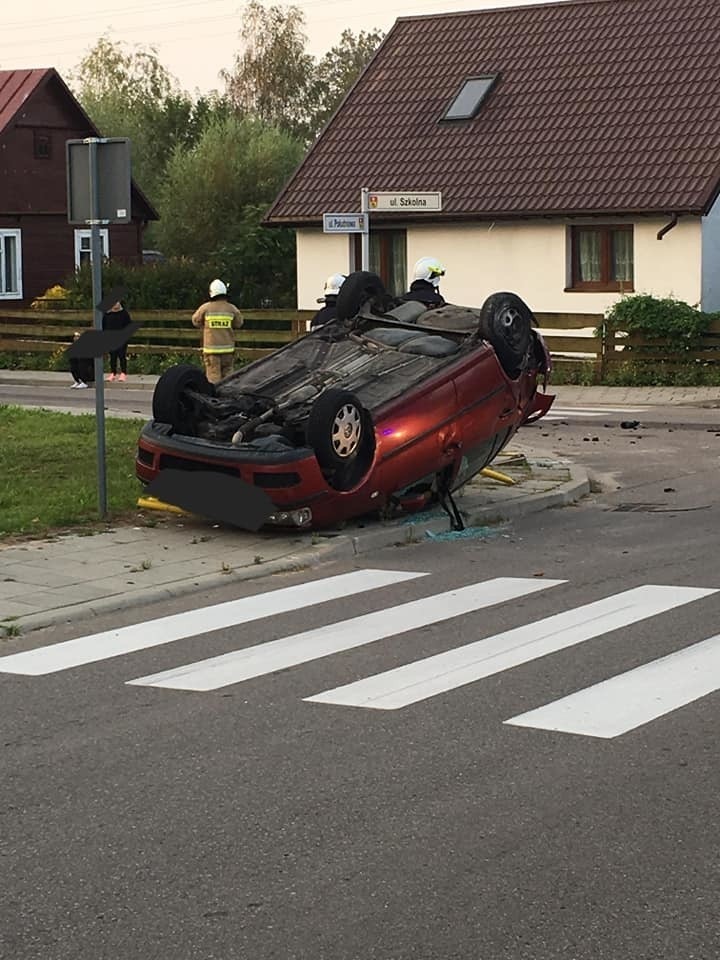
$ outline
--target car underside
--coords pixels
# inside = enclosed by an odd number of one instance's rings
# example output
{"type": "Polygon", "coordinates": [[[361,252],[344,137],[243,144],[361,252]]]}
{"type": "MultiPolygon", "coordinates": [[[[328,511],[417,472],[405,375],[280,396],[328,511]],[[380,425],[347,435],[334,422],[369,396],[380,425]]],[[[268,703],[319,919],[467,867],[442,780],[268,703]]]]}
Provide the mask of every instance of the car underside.
{"type": "Polygon", "coordinates": [[[537,375],[547,373],[550,359],[538,334],[516,318],[499,332],[488,327],[488,311],[452,305],[429,310],[416,303],[389,302],[377,290],[372,298],[364,294],[336,320],[234,373],[213,388],[199,369],[184,364],[166,371],[157,386],[153,404],[153,421],[143,430],[137,464],[138,477],[147,483],[162,468],[230,470],[267,489],[285,513],[313,500],[313,517],[341,519],[387,503],[390,498],[424,483],[429,495],[437,477],[445,473],[447,492],[469,470],[447,452],[464,444],[448,442],[441,453],[437,443],[455,430],[452,420],[466,416],[465,438],[474,431],[489,444],[484,455],[473,460],[474,467],[486,456],[492,459],[522,421],[550,406],[536,398],[537,375]],[[494,422],[510,404],[515,414],[499,426],[494,422]],[[282,476],[298,479],[283,486],[282,476]],[[463,388],[471,401],[463,406],[463,388]],[[514,343],[522,326],[521,343],[514,343]]]}

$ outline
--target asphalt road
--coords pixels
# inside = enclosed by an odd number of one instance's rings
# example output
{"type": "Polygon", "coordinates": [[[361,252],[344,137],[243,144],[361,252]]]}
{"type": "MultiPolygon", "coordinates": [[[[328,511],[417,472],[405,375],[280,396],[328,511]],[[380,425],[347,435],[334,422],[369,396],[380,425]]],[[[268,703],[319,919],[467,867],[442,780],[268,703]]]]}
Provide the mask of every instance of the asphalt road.
{"type": "MultiPolygon", "coordinates": [[[[42,407],[70,412],[95,414],[95,388],[78,390],[71,387],[72,381],[68,375],[68,386],[33,384],[0,384],[0,404],[15,404],[32,407],[42,407]]],[[[105,383],[105,409],[107,414],[115,416],[145,418],[151,416],[152,402],[152,391],[140,388],[133,388],[129,381],[125,384],[105,383]]]]}
{"type": "MultiPolygon", "coordinates": [[[[639,420],[644,427],[661,428],[668,425],[689,428],[716,426],[720,432],[720,407],[710,403],[681,406],[658,406],[638,405],[614,406],[603,404],[568,406],[556,401],[547,419],[543,419],[543,427],[551,431],[564,423],[586,423],[604,430],[625,420],[639,420]]],[[[95,391],[91,388],[83,390],[72,389],[69,375],[67,385],[0,383],[0,404],[13,404],[91,414],[95,414],[95,391]]],[[[106,414],[115,416],[147,418],[152,414],[152,390],[133,386],[132,375],[125,384],[105,382],[104,389],[106,414]]]]}
{"type": "MultiPolygon", "coordinates": [[[[719,684],[717,645],[694,647],[717,634],[720,611],[718,555],[720,440],[709,419],[693,427],[661,426],[631,430],[552,422],[525,429],[535,445],[587,464],[596,478],[595,493],[582,504],[525,518],[480,536],[395,548],[346,564],[167,602],[142,611],[145,621],[323,579],[365,568],[427,574],[395,583],[285,610],[206,633],[173,640],[174,621],[140,630],[135,651],[40,675],[0,672],[0,721],[2,725],[0,955],[15,960],[151,960],[291,960],[715,960],[720,954],[718,843],[718,693],[708,693],[665,712],[663,702],[702,682],[719,684]],[[229,656],[210,669],[188,665],[276,640],[253,656],[229,656]],[[495,578],[512,578],[517,597],[498,601],[495,578]],[[468,659],[429,659],[483,641],[468,659]],[[546,707],[556,711],[547,725],[586,726],[585,733],[544,728],[546,707]],[[419,661],[421,677],[387,672],[419,661]],[[640,613],[633,613],[627,592],[640,589],[640,613]],[[587,688],[621,674],[625,685],[617,686],[587,688]],[[693,669],[681,651],[701,651],[693,669]]],[[[5,656],[137,622],[129,609],[118,617],[49,630],[1,645],[5,656]]]]}

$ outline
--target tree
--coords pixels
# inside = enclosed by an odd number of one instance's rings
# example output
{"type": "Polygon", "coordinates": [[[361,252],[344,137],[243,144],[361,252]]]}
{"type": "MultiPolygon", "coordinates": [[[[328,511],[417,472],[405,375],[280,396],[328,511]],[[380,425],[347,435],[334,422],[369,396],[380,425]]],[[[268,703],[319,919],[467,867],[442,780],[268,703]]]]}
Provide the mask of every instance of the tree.
{"type": "Polygon", "coordinates": [[[152,200],[156,200],[169,156],[177,145],[190,145],[196,141],[210,117],[228,112],[230,106],[217,97],[206,97],[195,102],[181,90],[176,79],[160,62],[154,48],[141,46],[131,51],[105,37],[101,37],[81,61],[71,80],[80,102],[103,136],[130,137],[134,179],[152,200]]]}
{"type": "Polygon", "coordinates": [[[241,115],[253,116],[303,140],[308,136],[308,95],[312,80],[315,59],[305,52],[304,15],[298,6],[265,8],[259,0],[250,0],[244,12],[241,34],[244,50],[236,56],[232,70],[220,72],[225,83],[227,95],[241,115]]]}
{"type": "Polygon", "coordinates": [[[337,108],[343,98],[376,51],[384,36],[383,32],[377,29],[367,32],[361,31],[357,36],[347,29],[342,32],[339,43],[328,51],[317,64],[314,70],[309,99],[312,105],[312,119],[311,124],[314,134],[319,133],[337,108]]]}
{"type": "Polygon", "coordinates": [[[302,156],[303,146],[287,134],[254,118],[231,116],[212,120],[195,145],[189,149],[178,147],[169,161],[160,195],[161,208],[166,214],[157,228],[162,250],[170,256],[183,256],[220,265],[232,281],[233,289],[244,305],[256,305],[262,297],[272,299],[276,305],[293,291],[295,276],[294,233],[288,230],[268,230],[260,226],[261,218],[302,156]]]}

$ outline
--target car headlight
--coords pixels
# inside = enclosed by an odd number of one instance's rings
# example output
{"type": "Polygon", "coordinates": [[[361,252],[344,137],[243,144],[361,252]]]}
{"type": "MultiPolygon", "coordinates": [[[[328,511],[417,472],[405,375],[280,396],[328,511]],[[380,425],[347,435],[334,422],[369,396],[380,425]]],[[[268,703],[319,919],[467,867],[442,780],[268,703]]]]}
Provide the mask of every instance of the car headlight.
{"type": "Polygon", "coordinates": [[[312,520],[312,513],[310,508],[304,507],[296,510],[277,512],[270,515],[267,519],[266,523],[283,525],[292,524],[299,527],[308,526],[312,520]]]}

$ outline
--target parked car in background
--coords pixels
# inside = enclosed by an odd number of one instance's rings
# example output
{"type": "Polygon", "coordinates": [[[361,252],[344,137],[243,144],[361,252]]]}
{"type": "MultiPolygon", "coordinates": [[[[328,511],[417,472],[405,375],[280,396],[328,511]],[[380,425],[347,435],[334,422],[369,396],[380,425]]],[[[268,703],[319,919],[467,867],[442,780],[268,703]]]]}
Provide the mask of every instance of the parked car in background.
{"type": "Polygon", "coordinates": [[[516,294],[500,292],[489,297],[481,309],[452,305],[429,309],[418,303],[401,303],[388,295],[376,274],[360,271],[350,275],[339,292],[338,318],[267,356],[247,365],[213,387],[192,364],[170,367],[159,379],[153,398],[153,416],[139,438],[135,473],[144,484],[152,481],[162,469],[219,471],[264,489],[276,507],[269,524],[321,528],[366,514],[416,510],[438,501],[459,521],[451,494],[494,460],[522,424],[546,413],[554,398],[545,392],[551,359],[529,308],[516,294]]]}
{"type": "Polygon", "coordinates": [[[143,250],[142,253],[143,264],[163,263],[166,262],[166,257],[161,251],[155,250],[143,250]]]}

